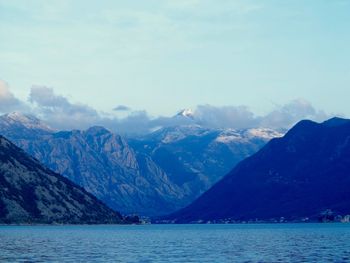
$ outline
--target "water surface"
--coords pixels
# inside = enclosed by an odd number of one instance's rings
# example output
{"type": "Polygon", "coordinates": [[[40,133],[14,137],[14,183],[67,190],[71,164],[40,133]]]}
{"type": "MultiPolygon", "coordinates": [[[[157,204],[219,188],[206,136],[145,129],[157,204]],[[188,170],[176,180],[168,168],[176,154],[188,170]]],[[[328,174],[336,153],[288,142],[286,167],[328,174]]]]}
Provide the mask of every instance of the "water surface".
{"type": "Polygon", "coordinates": [[[128,262],[132,263],[165,262],[217,262],[221,263],[230,262],[350,262],[350,225],[346,224],[272,224],[242,225],[153,225],[131,226],[0,226],[0,262],[128,262]]]}

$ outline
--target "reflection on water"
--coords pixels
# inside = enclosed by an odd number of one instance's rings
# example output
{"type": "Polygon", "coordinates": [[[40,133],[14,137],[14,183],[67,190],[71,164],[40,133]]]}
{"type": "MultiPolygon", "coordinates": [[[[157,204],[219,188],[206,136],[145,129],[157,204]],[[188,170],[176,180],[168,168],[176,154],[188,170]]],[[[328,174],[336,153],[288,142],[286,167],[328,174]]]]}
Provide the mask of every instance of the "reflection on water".
{"type": "Polygon", "coordinates": [[[350,262],[350,225],[344,224],[287,224],[267,225],[261,224],[259,225],[155,225],[133,226],[0,226],[0,261],[17,262],[137,262],[144,263],[151,262],[218,262],[222,263],[227,262],[350,262]]]}

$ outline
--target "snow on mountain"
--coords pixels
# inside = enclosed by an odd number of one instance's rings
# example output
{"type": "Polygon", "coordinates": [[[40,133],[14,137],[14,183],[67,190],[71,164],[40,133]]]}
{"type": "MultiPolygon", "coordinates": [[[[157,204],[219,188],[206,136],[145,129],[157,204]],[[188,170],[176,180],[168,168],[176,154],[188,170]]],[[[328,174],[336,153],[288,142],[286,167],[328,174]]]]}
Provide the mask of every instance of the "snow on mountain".
{"type": "Polygon", "coordinates": [[[234,142],[246,142],[250,140],[255,138],[265,140],[267,141],[272,139],[273,138],[282,137],[284,133],[278,132],[278,131],[266,128],[254,128],[250,129],[240,130],[230,129],[226,129],[221,131],[217,137],[215,141],[217,142],[226,144],[234,142]]]}
{"type": "Polygon", "coordinates": [[[236,141],[238,141],[242,140],[242,134],[237,131],[233,129],[228,129],[219,133],[219,134],[215,140],[216,142],[223,143],[228,143],[236,141]]]}
{"type": "Polygon", "coordinates": [[[207,134],[211,131],[210,130],[204,128],[199,125],[181,125],[177,126],[174,126],[170,127],[162,128],[152,133],[150,136],[153,139],[161,142],[165,144],[172,143],[178,141],[179,141],[189,136],[202,136],[207,134]]]}
{"type": "Polygon", "coordinates": [[[268,140],[275,138],[282,137],[284,134],[278,131],[266,128],[255,128],[251,129],[248,129],[246,133],[252,137],[257,137],[262,138],[268,140]]]}
{"type": "Polygon", "coordinates": [[[232,143],[247,142],[255,138],[263,140],[268,141],[274,138],[282,137],[284,134],[278,131],[266,128],[255,128],[238,130],[236,129],[213,129],[205,128],[201,126],[196,124],[190,125],[182,125],[162,128],[154,132],[150,135],[151,138],[165,144],[173,143],[184,139],[190,136],[201,137],[212,133],[212,136],[216,136],[215,142],[227,144],[232,143]]]}
{"type": "Polygon", "coordinates": [[[277,132],[272,130],[259,128],[244,130],[207,128],[200,125],[195,120],[190,118],[194,113],[190,110],[184,110],[176,116],[172,126],[163,127],[149,134],[135,138],[125,139],[102,127],[95,126],[85,131],[53,131],[37,118],[17,112],[0,116],[0,133],[8,137],[25,150],[52,169],[62,174],[103,200],[113,208],[129,213],[135,212],[146,215],[153,215],[171,212],[191,202],[220,179],[235,166],[238,162],[256,152],[271,138],[282,136],[277,132]]]}
{"type": "Polygon", "coordinates": [[[205,135],[209,133],[219,133],[215,141],[221,143],[227,144],[233,142],[246,142],[252,139],[256,138],[268,141],[273,138],[282,137],[284,133],[274,130],[267,128],[256,128],[244,129],[222,128],[211,128],[203,126],[200,120],[195,116],[195,112],[190,109],[184,109],[174,116],[174,118],[182,121],[186,123],[186,124],[179,122],[176,126],[159,129],[164,137],[160,140],[164,143],[171,143],[185,138],[190,135],[197,136],[205,135]]]}
{"type": "Polygon", "coordinates": [[[52,131],[54,130],[37,118],[31,115],[24,114],[19,112],[13,112],[4,115],[0,117],[1,119],[1,124],[6,126],[21,125],[29,129],[37,129],[47,131],[52,131]]]}
{"type": "Polygon", "coordinates": [[[211,129],[192,124],[193,125],[182,125],[163,128],[148,135],[143,137],[133,139],[129,139],[129,143],[135,152],[149,156],[167,175],[170,181],[175,183],[181,189],[193,200],[195,199],[219,180],[233,168],[238,162],[255,153],[270,140],[273,135],[280,136],[277,132],[276,135],[272,130],[264,129],[237,130],[233,129],[211,129]]]}
{"type": "Polygon", "coordinates": [[[191,109],[184,109],[180,111],[176,116],[181,116],[186,117],[192,119],[194,119],[194,111],[191,109]]]}
{"type": "MultiPolygon", "coordinates": [[[[259,151],[241,162],[210,189],[189,206],[166,218],[166,220],[176,223],[211,222],[278,222],[282,217],[284,222],[322,221],[332,221],[336,218],[341,218],[350,213],[350,179],[349,175],[350,165],[349,155],[350,151],[349,135],[350,131],[350,120],[337,118],[321,123],[305,120],[299,122],[280,139],[269,142],[259,151]]],[[[264,136],[269,136],[270,132],[260,129],[251,131],[253,135],[264,136]]]]}

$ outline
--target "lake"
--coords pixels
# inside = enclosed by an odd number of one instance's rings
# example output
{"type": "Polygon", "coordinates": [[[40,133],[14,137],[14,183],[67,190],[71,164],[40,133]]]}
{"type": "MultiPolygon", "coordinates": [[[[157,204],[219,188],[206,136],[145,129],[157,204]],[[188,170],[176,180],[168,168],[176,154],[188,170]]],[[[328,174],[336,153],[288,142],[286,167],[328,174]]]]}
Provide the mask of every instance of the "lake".
{"type": "Polygon", "coordinates": [[[132,263],[165,262],[217,262],[221,263],[230,262],[350,262],[350,224],[234,224],[232,225],[157,225],[123,226],[110,225],[94,226],[0,226],[0,262],[128,262],[132,263]]]}

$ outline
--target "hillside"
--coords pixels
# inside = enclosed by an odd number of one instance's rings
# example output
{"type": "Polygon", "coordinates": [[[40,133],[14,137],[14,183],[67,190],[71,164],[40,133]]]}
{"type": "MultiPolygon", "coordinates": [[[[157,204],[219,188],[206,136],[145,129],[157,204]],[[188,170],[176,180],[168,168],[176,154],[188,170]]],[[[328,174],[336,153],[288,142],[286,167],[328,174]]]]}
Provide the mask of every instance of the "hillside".
{"type": "Polygon", "coordinates": [[[22,224],[35,223],[86,224],[126,223],[122,216],[109,208],[100,201],[80,187],[63,177],[42,166],[38,161],[32,158],[19,148],[0,135],[0,223],[22,224]]]}
{"type": "Polygon", "coordinates": [[[321,124],[310,121],[301,121],[282,138],[273,139],[257,153],[241,162],[226,176],[189,206],[163,219],[167,221],[178,222],[220,222],[227,221],[231,222],[254,221],[276,221],[285,220],[289,221],[316,220],[326,211],[334,215],[343,215],[350,214],[350,120],[335,118],[321,124]]]}

